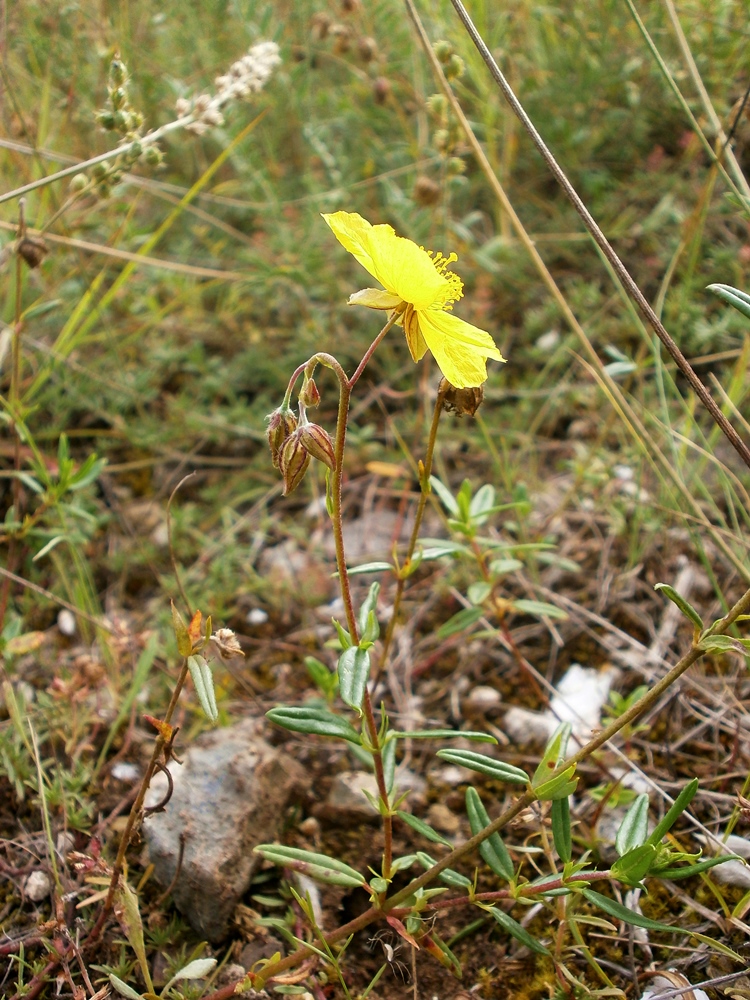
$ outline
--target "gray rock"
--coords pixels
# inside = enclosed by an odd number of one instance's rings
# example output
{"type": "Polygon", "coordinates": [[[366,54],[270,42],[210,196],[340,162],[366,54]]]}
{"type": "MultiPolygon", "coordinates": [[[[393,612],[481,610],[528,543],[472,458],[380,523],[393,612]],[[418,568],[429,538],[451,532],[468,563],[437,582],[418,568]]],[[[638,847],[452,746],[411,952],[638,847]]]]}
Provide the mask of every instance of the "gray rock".
{"type": "MultiPolygon", "coordinates": [[[[378,819],[379,814],[368,799],[366,792],[377,801],[378,793],[377,782],[374,773],[367,771],[347,771],[337,774],[333,780],[327,799],[316,810],[316,814],[330,821],[349,822],[378,819]]],[[[394,796],[409,790],[409,802],[425,799],[426,783],[421,777],[405,769],[397,769],[394,796]]],[[[402,809],[409,809],[409,803],[400,805],[402,809]]]]}
{"type": "MultiPolygon", "coordinates": [[[[286,807],[292,796],[303,788],[304,771],[294,759],[270,746],[262,737],[263,721],[251,719],[225,729],[218,729],[202,735],[185,754],[183,766],[169,762],[175,790],[164,811],[145,818],[143,828],[157,879],[165,886],[171,885],[174,902],[198,934],[215,943],[225,936],[232,913],[261,860],[253,851],[255,845],[274,841],[286,807]],[[175,881],[181,836],[184,840],[183,861],[175,881]]],[[[165,775],[156,773],[145,803],[148,808],[157,805],[166,796],[167,782],[165,775]]]]}

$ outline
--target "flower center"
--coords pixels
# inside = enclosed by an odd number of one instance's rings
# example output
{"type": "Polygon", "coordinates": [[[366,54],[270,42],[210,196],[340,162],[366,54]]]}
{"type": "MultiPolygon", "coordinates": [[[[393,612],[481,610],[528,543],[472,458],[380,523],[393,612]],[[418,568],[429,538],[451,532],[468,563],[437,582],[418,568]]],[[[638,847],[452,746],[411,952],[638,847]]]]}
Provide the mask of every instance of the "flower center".
{"type": "Polygon", "coordinates": [[[452,304],[463,296],[463,283],[459,276],[448,269],[450,265],[458,260],[457,253],[451,252],[447,257],[441,253],[429,250],[425,250],[432,262],[437,272],[448,282],[432,304],[432,308],[438,308],[446,310],[452,309],[452,304]]]}

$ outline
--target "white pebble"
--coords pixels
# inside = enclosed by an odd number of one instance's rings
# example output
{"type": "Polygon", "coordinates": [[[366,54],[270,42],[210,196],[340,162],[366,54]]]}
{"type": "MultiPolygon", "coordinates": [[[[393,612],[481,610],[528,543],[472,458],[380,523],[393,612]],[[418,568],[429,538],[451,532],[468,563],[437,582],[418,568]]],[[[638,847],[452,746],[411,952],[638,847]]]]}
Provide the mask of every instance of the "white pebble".
{"type": "Polygon", "coordinates": [[[48,875],[45,872],[37,870],[29,874],[24,884],[24,891],[27,898],[33,902],[38,903],[45,899],[49,896],[51,888],[51,882],[48,875]]]}
{"type": "Polygon", "coordinates": [[[560,333],[556,329],[552,329],[543,334],[536,340],[535,345],[537,349],[544,351],[550,351],[557,347],[560,340],[560,333]]]}
{"type": "Polygon", "coordinates": [[[473,688],[469,694],[467,700],[473,708],[484,711],[497,707],[501,701],[501,695],[494,687],[480,685],[473,688]]]}
{"type": "Polygon", "coordinates": [[[133,783],[141,777],[141,772],[138,766],[132,763],[120,761],[113,766],[111,771],[112,777],[117,780],[129,783],[133,783]]]}
{"type": "Polygon", "coordinates": [[[69,637],[75,635],[77,629],[75,615],[69,610],[63,607],[58,614],[57,622],[58,628],[62,635],[69,637]]]}
{"type": "Polygon", "coordinates": [[[255,626],[262,625],[268,621],[268,616],[267,612],[260,608],[253,608],[248,613],[246,619],[248,624],[255,626]]]}

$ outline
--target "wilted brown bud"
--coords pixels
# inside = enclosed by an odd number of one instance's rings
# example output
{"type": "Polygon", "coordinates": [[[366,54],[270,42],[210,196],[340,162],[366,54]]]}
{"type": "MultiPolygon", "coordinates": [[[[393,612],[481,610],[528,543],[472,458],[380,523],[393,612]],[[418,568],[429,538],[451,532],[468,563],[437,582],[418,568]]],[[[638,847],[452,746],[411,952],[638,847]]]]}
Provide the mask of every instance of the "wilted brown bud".
{"type": "Polygon", "coordinates": [[[302,442],[301,432],[305,428],[299,428],[286,438],[281,448],[279,456],[279,468],[282,474],[284,482],[283,495],[288,495],[298,486],[304,477],[310,462],[310,454],[302,442]]]}
{"type": "Polygon", "coordinates": [[[24,237],[17,243],[17,252],[29,267],[33,269],[39,266],[48,252],[48,247],[44,240],[38,237],[24,237]]]}
{"type": "Polygon", "coordinates": [[[378,45],[374,38],[370,36],[361,36],[358,41],[358,49],[360,57],[365,63],[371,62],[378,54],[378,45]]]}
{"type": "Polygon", "coordinates": [[[391,87],[390,81],[386,78],[381,76],[376,78],[373,82],[373,95],[376,104],[384,104],[390,95],[391,87]]]}
{"type": "Polygon", "coordinates": [[[311,20],[311,35],[314,40],[322,40],[328,35],[331,25],[331,17],[326,13],[321,11],[314,14],[311,20]]]}
{"type": "Polygon", "coordinates": [[[329,34],[333,37],[334,41],[333,49],[336,54],[341,55],[349,51],[352,39],[352,31],[348,25],[341,23],[336,23],[331,26],[329,34]]]}
{"type": "Polygon", "coordinates": [[[299,427],[298,432],[305,448],[311,456],[322,462],[332,470],[335,468],[335,458],[333,444],[329,434],[318,424],[310,423],[299,427]]]}
{"type": "Polygon", "coordinates": [[[301,404],[306,407],[317,407],[321,399],[320,393],[313,378],[307,378],[303,384],[299,397],[301,404]]]}
{"type": "Polygon", "coordinates": [[[419,175],[416,180],[413,192],[414,199],[420,206],[430,206],[435,204],[440,200],[441,190],[440,185],[430,178],[425,175],[419,175]]]}
{"type": "Polygon", "coordinates": [[[280,407],[266,418],[268,420],[267,437],[274,467],[279,468],[280,451],[285,441],[297,429],[297,417],[289,407],[280,407]]]}
{"type": "Polygon", "coordinates": [[[228,660],[238,656],[244,656],[241,646],[233,630],[226,628],[221,628],[211,635],[210,640],[210,645],[211,651],[215,653],[218,658],[222,660],[228,660]]]}
{"type": "Polygon", "coordinates": [[[439,391],[444,391],[443,408],[445,412],[455,412],[459,417],[465,414],[473,417],[484,399],[484,390],[483,386],[463,388],[456,388],[444,378],[440,382],[439,391]]]}

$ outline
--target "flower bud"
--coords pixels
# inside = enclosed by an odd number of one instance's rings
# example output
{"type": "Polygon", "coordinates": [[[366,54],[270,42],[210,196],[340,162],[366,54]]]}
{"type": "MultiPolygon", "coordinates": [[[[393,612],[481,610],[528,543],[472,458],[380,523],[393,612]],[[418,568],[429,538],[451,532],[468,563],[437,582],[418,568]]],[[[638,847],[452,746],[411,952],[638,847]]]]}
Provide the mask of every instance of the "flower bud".
{"type": "Polygon", "coordinates": [[[459,78],[463,75],[465,67],[463,60],[457,54],[453,54],[450,58],[445,66],[445,75],[448,80],[459,78]]]}
{"type": "Polygon", "coordinates": [[[440,200],[441,194],[441,188],[439,184],[429,177],[425,175],[419,175],[416,180],[413,192],[414,199],[418,205],[425,206],[430,206],[435,204],[440,200]]]}
{"type": "Polygon", "coordinates": [[[300,403],[305,407],[317,407],[321,399],[320,393],[313,378],[309,378],[304,381],[299,397],[300,403]]]}
{"type": "Polygon", "coordinates": [[[297,432],[304,447],[311,456],[322,462],[331,470],[335,470],[335,455],[332,441],[328,433],[320,425],[309,423],[299,427],[297,432]]]}
{"type": "Polygon", "coordinates": [[[69,184],[70,191],[77,194],[83,192],[88,186],[88,179],[85,173],[78,173],[73,176],[69,184]]]}
{"type": "Polygon", "coordinates": [[[271,452],[272,462],[275,468],[279,468],[279,460],[281,448],[286,440],[297,429],[297,417],[290,408],[281,406],[268,416],[267,438],[271,452]]]}
{"type": "Polygon", "coordinates": [[[17,253],[26,263],[30,268],[34,269],[40,265],[44,257],[48,252],[48,247],[44,240],[39,237],[24,237],[18,242],[17,249],[17,253]]]}
{"type": "Polygon", "coordinates": [[[282,474],[284,482],[283,496],[289,495],[300,483],[304,477],[310,462],[310,454],[302,443],[301,432],[304,428],[299,428],[287,437],[282,446],[279,455],[279,468],[282,474]]]}
{"type": "Polygon", "coordinates": [[[450,59],[454,53],[454,49],[450,42],[443,40],[439,40],[433,43],[433,50],[436,56],[441,63],[446,64],[450,59]]]}
{"type": "Polygon", "coordinates": [[[376,104],[381,105],[386,103],[391,91],[391,85],[389,80],[386,77],[380,76],[373,81],[373,96],[376,104]]]}

